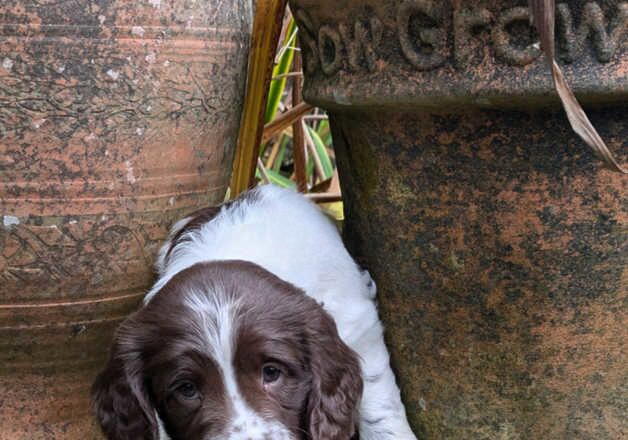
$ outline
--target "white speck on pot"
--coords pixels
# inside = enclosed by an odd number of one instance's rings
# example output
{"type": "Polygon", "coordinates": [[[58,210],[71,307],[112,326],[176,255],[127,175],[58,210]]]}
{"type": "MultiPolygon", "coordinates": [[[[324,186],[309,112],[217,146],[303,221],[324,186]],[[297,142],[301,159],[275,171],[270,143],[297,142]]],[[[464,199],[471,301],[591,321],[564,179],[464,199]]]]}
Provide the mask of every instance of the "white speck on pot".
{"type": "Polygon", "coordinates": [[[158,8],[158,10],[161,6],[161,0],[149,0],[149,2],[154,8],[158,8]]]}
{"type": "Polygon", "coordinates": [[[139,26],[133,26],[131,31],[132,35],[143,37],[145,33],[145,31],[143,27],[139,26]]]}
{"type": "Polygon", "coordinates": [[[45,120],[47,119],[43,118],[41,119],[40,119],[32,121],[32,126],[34,129],[38,129],[47,121],[45,120]]]}
{"type": "Polygon", "coordinates": [[[419,402],[419,407],[424,411],[426,411],[426,403],[424,399],[422,398],[420,398],[418,404],[419,402]]]}
{"type": "Polygon", "coordinates": [[[133,168],[131,162],[127,160],[126,162],[125,160],[125,165],[127,169],[127,175],[126,175],[128,183],[134,184],[136,181],[136,179],[134,175],[133,168]]]}
{"type": "Polygon", "coordinates": [[[3,223],[4,227],[9,228],[13,227],[11,226],[19,225],[20,221],[18,217],[10,215],[6,215],[4,216],[3,217],[3,223]]]}
{"type": "Polygon", "coordinates": [[[114,70],[110,69],[105,73],[109,76],[109,77],[115,81],[119,78],[120,73],[114,70]]]}
{"type": "Polygon", "coordinates": [[[153,52],[152,52],[147,55],[146,55],[145,59],[148,63],[152,64],[156,62],[156,54],[153,52]]]}
{"type": "Polygon", "coordinates": [[[349,98],[343,93],[337,90],[334,90],[333,93],[334,100],[339,104],[346,105],[351,105],[351,102],[349,98]]]}
{"type": "Polygon", "coordinates": [[[14,63],[11,59],[5,57],[2,62],[2,67],[7,70],[12,70],[14,63]]]}
{"type": "Polygon", "coordinates": [[[100,25],[103,25],[105,23],[106,19],[107,18],[103,15],[99,15],[98,18],[100,25]]]}

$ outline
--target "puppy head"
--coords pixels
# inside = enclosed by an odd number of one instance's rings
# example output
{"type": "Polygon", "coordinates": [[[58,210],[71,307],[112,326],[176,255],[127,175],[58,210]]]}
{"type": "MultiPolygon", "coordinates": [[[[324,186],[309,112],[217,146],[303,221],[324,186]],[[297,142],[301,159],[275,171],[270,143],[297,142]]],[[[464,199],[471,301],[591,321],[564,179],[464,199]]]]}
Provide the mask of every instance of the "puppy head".
{"type": "Polygon", "coordinates": [[[185,439],[281,439],[348,440],[353,435],[362,387],[359,364],[355,354],[340,340],[333,319],[313,300],[298,289],[251,263],[232,261],[199,264],[183,271],[167,283],[151,302],[126,320],[116,333],[109,363],[93,385],[93,399],[95,412],[108,439],[159,439],[159,421],[172,440],[185,439]]]}

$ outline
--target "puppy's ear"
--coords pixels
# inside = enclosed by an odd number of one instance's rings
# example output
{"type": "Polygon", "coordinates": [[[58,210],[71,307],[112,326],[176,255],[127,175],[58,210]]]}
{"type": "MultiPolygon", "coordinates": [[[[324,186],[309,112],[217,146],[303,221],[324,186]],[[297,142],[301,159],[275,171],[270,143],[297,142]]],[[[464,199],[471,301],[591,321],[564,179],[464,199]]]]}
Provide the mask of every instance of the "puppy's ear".
{"type": "Polygon", "coordinates": [[[353,436],[358,420],[358,408],[362,393],[363,386],[359,362],[356,354],[340,339],[334,322],[331,317],[322,311],[308,324],[312,374],[312,388],[308,402],[308,416],[309,430],[312,440],[348,440],[353,436]]]}
{"type": "Polygon", "coordinates": [[[158,427],[155,414],[149,402],[142,375],[142,370],[139,359],[139,352],[134,357],[133,352],[121,353],[119,341],[119,333],[117,333],[113,345],[111,357],[105,369],[99,374],[92,387],[92,405],[96,416],[104,433],[109,440],[158,440],[158,427]]]}

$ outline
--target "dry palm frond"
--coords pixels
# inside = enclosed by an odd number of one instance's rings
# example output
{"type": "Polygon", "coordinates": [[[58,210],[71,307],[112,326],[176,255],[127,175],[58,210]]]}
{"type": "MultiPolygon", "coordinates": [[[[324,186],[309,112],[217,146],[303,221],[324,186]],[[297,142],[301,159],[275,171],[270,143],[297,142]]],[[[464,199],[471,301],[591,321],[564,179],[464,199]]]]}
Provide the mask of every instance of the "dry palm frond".
{"type": "Polygon", "coordinates": [[[271,79],[277,44],[285,12],[286,0],[257,0],[250,49],[248,79],[243,114],[238,141],[231,185],[231,197],[235,197],[250,187],[255,183],[255,172],[259,151],[260,141],[262,137],[264,111],[268,95],[268,90],[271,79]]]}
{"type": "MultiPolygon", "coordinates": [[[[307,184],[306,165],[307,163],[305,147],[305,129],[303,126],[303,121],[302,117],[300,121],[296,121],[293,125],[293,146],[294,168],[295,178],[297,185],[298,192],[307,192],[307,184]]],[[[302,76],[296,76],[293,78],[292,97],[292,101],[293,105],[299,105],[302,101],[302,90],[303,80],[302,76]]],[[[302,63],[300,53],[294,57],[293,73],[302,73],[302,63]]]]}
{"type": "Polygon", "coordinates": [[[312,110],[312,106],[303,102],[293,107],[289,110],[283,113],[274,120],[265,126],[263,131],[262,142],[266,142],[276,135],[295,123],[297,121],[306,113],[312,110]]]}
{"type": "Polygon", "coordinates": [[[611,170],[626,174],[628,171],[620,165],[589,120],[572,91],[555,59],[554,48],[555,0],[528,0],[533,20],[540,34],[541,45],[551,69],[554,83],[572,128],[604,161],[611,170]]]}

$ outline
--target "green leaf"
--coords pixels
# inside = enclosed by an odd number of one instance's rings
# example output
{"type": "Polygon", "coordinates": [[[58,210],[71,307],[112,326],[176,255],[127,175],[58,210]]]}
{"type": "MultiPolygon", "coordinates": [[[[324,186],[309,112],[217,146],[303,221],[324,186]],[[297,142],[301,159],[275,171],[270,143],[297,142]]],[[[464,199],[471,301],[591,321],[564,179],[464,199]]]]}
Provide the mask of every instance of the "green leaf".
{"type": "Polygon", "coordinates": [[[308,124],[307,126],[308,131],[311,137],[322,165],[324,174],[324,180],[333,177],[334,169],[326,147],[322,140],[316,131],[312,129],[308,124]]]}
{"type": "Polygon", "coordinates": [[[328,120],[321,120],[316,131],[323,142],[325,146],[329,147],[331,148],[333,143],[332,140],[331,132],[328,120]]]}
{"type": "MultiPolygon", "coordinates": [[[[284,50],[277,64],[273,69],[273,77],[289,73],[292,65],[294,54],[294,47],[296,38],[295,33],[295,26],[294,18],[290,20],[282,47],[292,46],[284,50]]],[[[276,113],[285,90],[287,77],[283,75],[281,78],[272,80],[271,82],[264,120],[267,124],[274,119],[276,113]]]]}
{"type": "MultiPolygon", "coordinates": [[[[267,169],[266,172],[268,176],[271,183],[285,188],[295,188],[296,186],[295,182],[276,172],[272,170],[267,169]]],[[[259,168],[256,172],[256,176],[259,180],[263,180],[259,168]]]]}
{"type": "Polygon", "coordinates": [[[288,143],[290,142],[290,137],[283,135],[282,138],[279,150],[272,165],[272,171],[279,172],[283,163],[284,158],[286,153],[288,143]]]}
{"type": "Polygon", "coordinates": [[[311,155],[308,155],[306,166],[306,175],[308,180],[311,181],[314,173],[315,166],[314,161],[311,155]]]}

